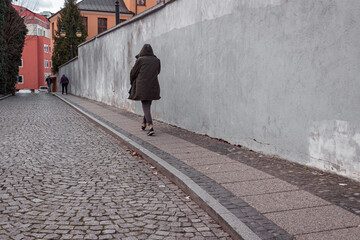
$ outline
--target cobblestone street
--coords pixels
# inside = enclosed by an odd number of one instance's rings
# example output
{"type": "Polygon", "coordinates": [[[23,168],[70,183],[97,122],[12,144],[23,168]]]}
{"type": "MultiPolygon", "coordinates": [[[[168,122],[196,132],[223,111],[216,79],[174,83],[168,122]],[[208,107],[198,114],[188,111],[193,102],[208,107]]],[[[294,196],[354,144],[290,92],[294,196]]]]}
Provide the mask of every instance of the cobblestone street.
{"type": "Polygon", "coordinates": [[[230,239],[228,234],[176,186],[144,160],[129,153],[128,148],[54,96],[45,93],[20,94],[0,101],[0,239],[162,239],[230,239]]]}

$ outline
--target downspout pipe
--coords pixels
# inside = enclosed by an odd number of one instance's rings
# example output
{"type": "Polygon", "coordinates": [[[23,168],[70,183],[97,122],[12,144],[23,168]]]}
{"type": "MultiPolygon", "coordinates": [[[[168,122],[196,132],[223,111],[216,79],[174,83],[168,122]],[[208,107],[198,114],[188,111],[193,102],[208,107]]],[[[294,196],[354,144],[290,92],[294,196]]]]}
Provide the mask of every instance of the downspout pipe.
{"type": "Polygon", "coordinates": [[[119,1],[117,0],[115,2],[115,6],[116,20],[116,24],[117,26],[120,22],[120,18],[119,7],[119,1]]]}

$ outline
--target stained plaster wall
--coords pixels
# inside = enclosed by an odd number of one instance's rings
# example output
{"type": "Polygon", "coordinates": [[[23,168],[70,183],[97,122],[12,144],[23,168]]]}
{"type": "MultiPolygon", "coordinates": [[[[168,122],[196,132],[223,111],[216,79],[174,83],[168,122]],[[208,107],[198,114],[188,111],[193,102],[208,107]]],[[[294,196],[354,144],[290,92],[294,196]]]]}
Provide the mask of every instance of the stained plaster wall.
{"type": "Polygon", "coordinates": [[[330,171],[355,179],[360,180],[360,34],[360,1],[352,0],[176,0],[161,9],[92,40],[79,48],[79,58],[60,68],[60,74],[65,73],[71,76],[71,93],[141,114],[141,104],[127,100],[129,86],[129,73],[135,61],[135,56],[140,50],[144,43],[150,43],[162,63],[162,71],[159,77],[162,99],[153,104],[153,114],[156,119],[199,133],[204,134],[269,154],[274,154],[292,161],[330,171]]]}

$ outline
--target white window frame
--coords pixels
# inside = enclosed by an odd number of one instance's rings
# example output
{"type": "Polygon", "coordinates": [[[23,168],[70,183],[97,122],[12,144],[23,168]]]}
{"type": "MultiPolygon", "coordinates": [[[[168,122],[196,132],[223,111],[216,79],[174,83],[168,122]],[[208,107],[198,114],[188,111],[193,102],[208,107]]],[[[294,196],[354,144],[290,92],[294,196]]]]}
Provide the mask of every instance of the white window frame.
{"type": "Polygon", "coordinates": [[[24,83],[24,79],[23,75],[18,75],[17,78],[17,84],[23,84],[24,83]],[[19,82],[19,77],[23,78],[22,79],[22,82],[19,82]]]}
{"type": "Polygon", "coordinates": [[[48,45],[48,52],[51,53],[51,45],[48,45]]]}
{"type": "Polygon", "coordinates": [[[47,59],[46,61],[45,59],[44,64],[44,68],[49,68],[49,65],[47,64],[49,64],[47,59]]]}
{"type": "Polygon", "coordinates": [[[44,44],[44,52],[47,53],[49,52],[48,49],[49,46],[46,44],[44,44]]]}
{"type": "Polygon", "coordinates": [[[19,68],[23,68],[23,59],[21,59],[21,63],[19,67],[19,68]]]}

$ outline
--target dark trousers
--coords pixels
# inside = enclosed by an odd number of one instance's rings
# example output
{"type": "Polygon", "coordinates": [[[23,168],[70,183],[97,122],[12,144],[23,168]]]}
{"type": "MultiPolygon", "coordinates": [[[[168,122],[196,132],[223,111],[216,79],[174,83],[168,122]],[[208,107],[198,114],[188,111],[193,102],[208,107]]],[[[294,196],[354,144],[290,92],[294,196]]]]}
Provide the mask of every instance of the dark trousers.
{"type": "Polygon", "coordinates": [[[68,83],[63,83],[62,86],[62,94],[64,94],[64,88],[65,90],[66,95],[67,93],[67,89],[68,83]]]}
{"type": "Polygon", "coordinates": [[[142,100],[141,103],[142,101],[142,106],[144,114],[143,123],[148,124],[148,125],[153,123],[152,120],[151,111],[151,107],[152,101],[150,100],[142,100]]]}
{"type": "Polygon", "coordinates": [[[51,90],[51,83],[46,84],[48,85],[48,91],[50,94],[51,90]]]}

